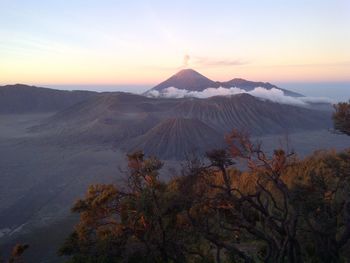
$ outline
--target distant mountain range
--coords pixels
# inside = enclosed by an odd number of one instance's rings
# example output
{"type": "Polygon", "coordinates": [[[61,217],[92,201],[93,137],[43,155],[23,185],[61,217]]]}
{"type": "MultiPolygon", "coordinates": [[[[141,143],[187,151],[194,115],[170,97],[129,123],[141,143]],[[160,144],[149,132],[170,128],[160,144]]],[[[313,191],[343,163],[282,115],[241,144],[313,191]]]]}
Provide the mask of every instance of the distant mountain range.
{"type": "MultiPolygon", "coordinates": [[[[323,129],[331,126],[330,112],[308,109],[300,107],[282,104],[260,99],[244,93],[231,96],[216,96],[204,99],[194,98],[182,98],[178,99],[162,98],[151,98],[146,96],[120,92],[101,93],[85,91],[65,91],[48,89],[22,85],[0,87],[0,113],[18,113],[57,112],[29,130],[34,134],[39,134],[44,143],[44,138],[51,143],[66,144],[88,144],[92,143],[112,145],[125,151],[143,150],[148,154],[156,155],[165,159],[184,158],[185,154],[195,151],[200,152],[224,146],[224,135],[234,129],[244,130],[253,135],[282,134],[298,131],[323,129]]],[[[153,90],[161,91],[170,85],[180,89],[199,91],[212,86],[233,86],[247,90],[253,89],[257,86],[261,86],[267,89],[278,88],[270,83],[254,82],[238,79],[234,79],[228,82],[214,82],[192,70],[183,70],[156,86],[153,90]]],[[[283,90],[292,96],[302,95],[283,90]]]]}
{"type": "MultiPolygon", "coordinates": [[[[62,110],[75,104],[83,101],[93,96],[100,94],[99,92],[88,91],[82,90],[76,91],[58,90],[21,84],[17,84],[11,85],[0,86],[0,113],[18,113],[41,112],[53,112],[62,110]]],[[[295,97],[301,97],[302,95],[288,90],[282,89],[276,86],[266,82],[255,82],[237,78],[224,82],[213,81],[204,76],[192,69],[184,69],[159,84],[144,94],[145,96],[150,91],[155,91],[162,92],[169,87],[173,87],[181,90],[194,91],[202,91],[208,88],[214,88],[223,87],[228,88],[235,87],[246,91],[250,91],[257,87],[262,87],[269,90],[273,88],[283,91],[285,95],[295,97]]]]}
{"type": "MultiPolygon", "coordinates": [[[[257,87],[261,87],[269,90],[273,88],[278,89],[283,91],[285,95],[295,97],[300,97],[304,95],[302,95],[288,90],[282,89],[278,87],[267,82],[255,82],[246,80],[239,78],[235,78],[229,81],[224,82],[214,81],[204,76],[196,71],[192,69],[183,69],[163,82],[162,82],[150,90],[150,91],[154,90],[162,93],[166,88],[173,87],[181,90],[194,91],[202,91],[208,88],[218,88],[220,87],[229,88],[233,87],[245,90],[246,91],[250,91],[257,87]]],[[[149,93],[148,90],[145,94],[149,93]]]]}

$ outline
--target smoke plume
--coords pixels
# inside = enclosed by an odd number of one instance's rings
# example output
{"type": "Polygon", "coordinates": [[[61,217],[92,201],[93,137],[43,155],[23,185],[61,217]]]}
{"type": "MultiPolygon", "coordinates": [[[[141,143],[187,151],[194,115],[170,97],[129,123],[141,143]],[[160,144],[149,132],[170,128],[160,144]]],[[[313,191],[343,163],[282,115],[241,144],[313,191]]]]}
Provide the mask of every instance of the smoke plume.
{"type": "Polygon", "coordinates": [[[187,68],[189,64],[190,58],[191,57],[187,54],[186,54],[183,59],[183,63],[182,67],[185,68],[187,68]]]}

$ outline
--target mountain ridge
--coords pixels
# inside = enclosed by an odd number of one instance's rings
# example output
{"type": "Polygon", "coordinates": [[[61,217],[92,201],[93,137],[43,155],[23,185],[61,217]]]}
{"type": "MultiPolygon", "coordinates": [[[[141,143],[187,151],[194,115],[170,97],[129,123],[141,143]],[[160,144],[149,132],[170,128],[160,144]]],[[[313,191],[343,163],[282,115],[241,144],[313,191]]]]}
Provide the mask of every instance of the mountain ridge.
{"type": "Polygon", "coordinates": [[[71,106],[88,98],[97,94],[97,92],[89,91],[73,91],[61,90],[31,86],[23,84],[17,84],[11,85],[0,86],[0,113],[18,113],[41,112],[55,112],[71,106]]]}
{"type": "Polygon", "coordinates": [[[255,136],[271,134],[283,134],[298,131],[330,128],[331,123],[330,115],[320,111],[316,111],[294,106],[276,103],[259,99],[249,94],[240,94],[224,97],[220,96],[203,99],[195,98],[170,99],[166,98],[150,98],[139,95],[105,93],[98,95],[57,113],[30,129],[35,133],[43,133],[45,137],[55,143],[72,144],[101,143],[111,145],[127,151],[140,150],[153,154],[157,154],[161,158],[172,158],[179,159],[183,158],[185,153],[191,152],[194,148],[192,142],[200,143],[199,138],[202,138],[202,144],[199,150],[204,151],[219,145],[225,134],[229,133],[233,129],[244,130],[255,136]],[[162,138],[164,145],[157,142],[162,138]],[[178,127],[185,127],[183,131],[178,127]],[[177,144],[183,144],[180,148],[177,144]],[[183,142],[179,139],[183,137],[183,142]]]}

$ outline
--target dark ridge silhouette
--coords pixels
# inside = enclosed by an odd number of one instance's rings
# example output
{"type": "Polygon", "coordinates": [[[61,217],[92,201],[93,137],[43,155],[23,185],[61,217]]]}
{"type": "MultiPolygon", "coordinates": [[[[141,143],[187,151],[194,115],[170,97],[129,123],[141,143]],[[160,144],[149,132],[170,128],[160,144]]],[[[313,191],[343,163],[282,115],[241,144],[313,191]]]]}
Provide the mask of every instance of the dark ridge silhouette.
{"type": "Polygon", "coordinates": [[[0,113],[18,113],[41,112],[55,112],[71,106],[92,96],[97,94],[96,92],[86,91],[67,91],[44,88],[19,84],[12,85],[0,86],[0,113]]]}

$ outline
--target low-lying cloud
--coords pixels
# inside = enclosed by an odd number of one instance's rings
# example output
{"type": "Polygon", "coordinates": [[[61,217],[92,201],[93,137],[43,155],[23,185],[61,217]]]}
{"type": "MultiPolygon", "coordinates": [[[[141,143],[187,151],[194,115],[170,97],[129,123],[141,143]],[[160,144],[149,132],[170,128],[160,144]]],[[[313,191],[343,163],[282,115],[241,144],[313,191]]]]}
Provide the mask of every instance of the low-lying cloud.
{"type": "Polygon", "coordinates": [[[322,97],[296,97],[288,96],[281,90],[276,88],[268,89],[261,87],[257,87],[252,90],[248,91],[236,87],[226,88],[222,87],[216,88],[208,88],[202,91],[190,91],[182,89],[178,89],[174,87],[170,87],[160,91],[152,90],[147,93],[147,96],[152,97],[177,98],[191,97],[202,98],[207,98],[215,96],[228,96],[240,94],[249,94],[255,97],[283,104],[296,105],[301,106],[305,106],[311,103],[334,103],[333,99],[322,97]]]}

